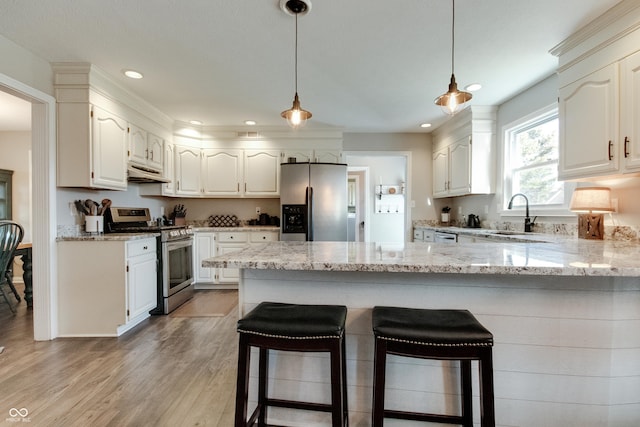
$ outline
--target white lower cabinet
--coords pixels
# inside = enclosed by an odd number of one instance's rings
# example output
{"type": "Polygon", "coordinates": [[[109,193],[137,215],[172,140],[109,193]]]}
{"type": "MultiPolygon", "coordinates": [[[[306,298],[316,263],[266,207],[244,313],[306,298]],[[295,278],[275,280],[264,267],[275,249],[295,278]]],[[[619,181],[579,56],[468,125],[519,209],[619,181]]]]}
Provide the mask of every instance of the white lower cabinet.
{"type": "Polygon", "coordinates": [[[118,336],[131,329],[149,316],[149,311],[155,308],[157,303],[157,262],[155,237],[123,241],[114,240],[100,241],[58,241],[58,328],[60,337],[85,337],[118,336]]]}
{"type": "Polygon", "coordinates": [[[235,289],[239,280],[239,268],[203,268],[201,264],[204,259],[239,251],[249,246],[279,240],[279,230],[255,231],[243,229],[237,231],[194,231],[194,250],[195,254],[194,259],[195,285],[197,289],[235,289]]]}
{"type": "Polygon", "coordinates": [[[148,316],[150,310],[157,306],[157,271],[158,265],[156,253],[156,239],[144,239],[146,240],[127,242],[127,275],[128,303],[127,316],[129,320],[148,316]]]}

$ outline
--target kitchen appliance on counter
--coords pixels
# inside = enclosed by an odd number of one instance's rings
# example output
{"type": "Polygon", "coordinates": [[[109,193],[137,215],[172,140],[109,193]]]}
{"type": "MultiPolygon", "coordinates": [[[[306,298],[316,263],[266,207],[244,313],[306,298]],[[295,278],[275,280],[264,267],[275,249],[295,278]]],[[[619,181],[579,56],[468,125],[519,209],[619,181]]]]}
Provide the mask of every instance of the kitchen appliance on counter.
{"type": "Polygon", "coordinates": [[[480,228],[481,224],[480,223],[480,219],[477,215],[473,214],[469,214],[467,218],[467,227],[472,228],[480,228]]]}
{"type": "Polygon", "coordinates": [[[160,233],[157,243],[158,250],[157,254],[158,266],[157,272],[158,294],[157,298],[158,302],[157,307],[149,313],[154,314],[168,314],[193,296],[194,291],[193,278],[193,232],[190,226],[180,225],[162,226],[151,220],[149,208],[133,208],[109,207],[105,212],[105,233],[148,233],[153,232],[160,233]]]}
{"type": "Polygon", "coordinates": [[[347,164],[313,163],[282,163],[281,168],[280,200],[281,204],[281,228],[280,239],[284,241],[347,241],[347,164]]]}

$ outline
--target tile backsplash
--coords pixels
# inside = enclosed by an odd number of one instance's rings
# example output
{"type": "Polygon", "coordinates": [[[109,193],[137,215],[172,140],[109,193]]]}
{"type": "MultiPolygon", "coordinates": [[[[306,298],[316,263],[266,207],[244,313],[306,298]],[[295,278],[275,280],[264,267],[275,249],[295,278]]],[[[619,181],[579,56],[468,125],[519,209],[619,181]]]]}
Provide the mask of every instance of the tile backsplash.
{"type": "MultiPolygon", "coordinates": [[[[640,242],[640,226],[625,226],[605,225],[605,239],[628,241],[636,241],[640,242]]],[[[535,223],[533,227],[533,231],[538,233],[577,236],[577,224],[555,223],[535,223]]],[[[482,221],[481,226],[488,229],[505,230],[522,231],[523,227],[523,222],[493,221],[482,221]]],[[[440,226],[443,224],[436,220],[413,220],[413,226],[440,226]]],[[[463,221],[453,220],[447,225],[458,227],[465,227],[466,225],[463,221]]]]}

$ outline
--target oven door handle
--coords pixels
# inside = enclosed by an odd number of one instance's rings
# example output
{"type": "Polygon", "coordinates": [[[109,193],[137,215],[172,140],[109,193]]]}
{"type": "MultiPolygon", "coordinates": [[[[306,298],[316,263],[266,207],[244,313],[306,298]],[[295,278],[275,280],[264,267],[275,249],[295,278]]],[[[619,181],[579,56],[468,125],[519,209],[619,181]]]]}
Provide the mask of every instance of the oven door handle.
{"type": "Polygon", "coordinates": [[[167,250],[173,250],[182,248],[192,246],[193,242],[193,238],[186,238],[188,239],[183,239],[175,241],[171,241],[167,242],[166,243],[167,250]]]}

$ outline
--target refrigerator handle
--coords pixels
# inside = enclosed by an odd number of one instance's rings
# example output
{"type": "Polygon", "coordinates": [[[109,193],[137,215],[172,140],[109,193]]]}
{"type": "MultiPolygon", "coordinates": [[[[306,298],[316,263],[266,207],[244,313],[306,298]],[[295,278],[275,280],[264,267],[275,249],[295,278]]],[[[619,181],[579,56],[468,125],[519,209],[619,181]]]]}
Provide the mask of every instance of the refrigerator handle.
{"type": "Polygon", "coordinates": [[[313,241],[313,187],[307,187],[306,197],[307,213],[307,222],[306,241],[313,241]]]}

